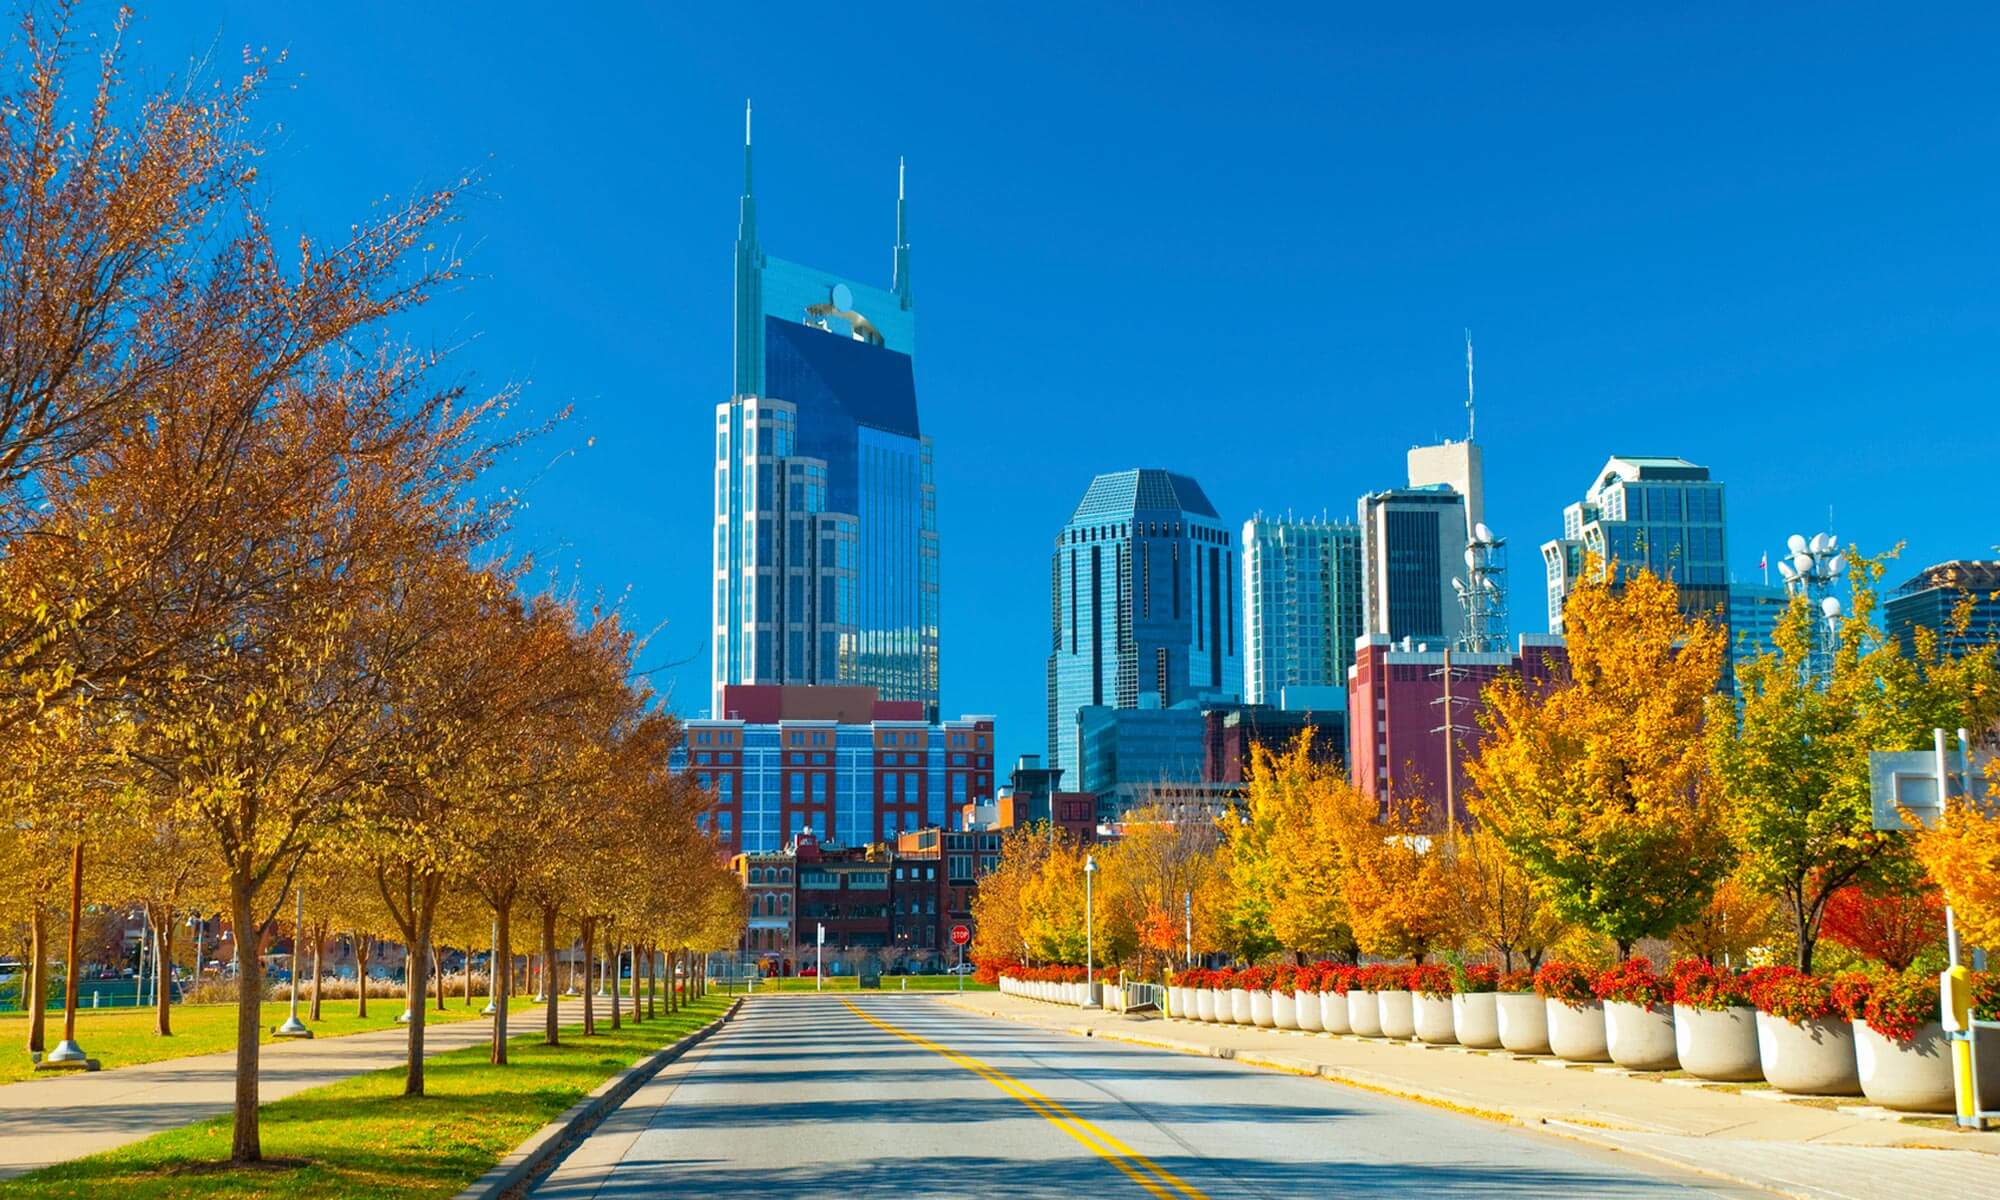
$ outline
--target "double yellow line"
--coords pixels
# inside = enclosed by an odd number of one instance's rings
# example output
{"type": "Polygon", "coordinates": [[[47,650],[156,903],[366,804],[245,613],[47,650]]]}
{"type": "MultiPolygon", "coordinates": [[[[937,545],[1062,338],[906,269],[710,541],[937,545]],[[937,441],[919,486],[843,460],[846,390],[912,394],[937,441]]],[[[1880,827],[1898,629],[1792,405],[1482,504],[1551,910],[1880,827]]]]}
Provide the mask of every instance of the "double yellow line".
{"type": "Polygon", "coordinates": [[[1060,1103],[983,1062],[872,1016],[852,1001],[842,999],[847,1008],[868,1024],[938,1055],[974,1073],[1030,1109],[1112,1164],[1151,1195],[1166,1200],[1177,1195],[1185,1200],[1207,1200],[1204,1194],[1137,1152],[1106,1131],[1070,1111],[1060,1103]]]}

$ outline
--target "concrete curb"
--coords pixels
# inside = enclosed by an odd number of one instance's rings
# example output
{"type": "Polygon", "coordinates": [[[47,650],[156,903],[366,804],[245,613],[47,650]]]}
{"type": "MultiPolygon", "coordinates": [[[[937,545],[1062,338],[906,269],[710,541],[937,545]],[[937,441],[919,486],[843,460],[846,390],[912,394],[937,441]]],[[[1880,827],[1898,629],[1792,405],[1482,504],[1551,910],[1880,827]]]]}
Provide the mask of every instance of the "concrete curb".
{"type": "Polygon", "coordinates": [[[456,1196],[453,1200],[496,1200],[516,1194],[582,1140],[588,1132],[667,1065],[704,1040],[735,1015],[744,999],[737,996],[724,1012],[705,1025],[611,1077],[521,1144],[456,1196]]]}

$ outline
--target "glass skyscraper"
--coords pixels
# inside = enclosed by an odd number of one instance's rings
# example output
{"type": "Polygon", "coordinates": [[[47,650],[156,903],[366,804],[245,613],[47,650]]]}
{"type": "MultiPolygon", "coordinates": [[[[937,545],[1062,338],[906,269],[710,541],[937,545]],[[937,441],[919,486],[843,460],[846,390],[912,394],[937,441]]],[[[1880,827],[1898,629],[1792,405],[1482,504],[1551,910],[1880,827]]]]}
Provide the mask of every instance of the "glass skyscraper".
{"type": "Polygon", "coordinates": [[[1241,685],[1236,622],[1236,557],[1231,537],[1199,485],[1191,477],[1145,468],[1097,476],[1057,538],[1051,562],[1051,651],[1047,664],[1049,765],[1078,777],[1077,714],[1086,706],[1166,708],[1188,698],[1236,698],[1241,685]]]}
{"type": "Polygon", "coordinates": [[[1610,458],[1581,502],[1565,508],[1563,537],[1543,544],[1550,633],[1562,633],[1562,606],[1589,560],[1615,564],[1620,575],[1646,568],[1677,583],[1683,614],[1710,618],[1727,626],[1729,608],[1724,529],[1724,483],[1711,479],[1707,468],[1677,457],[1619,455],[1610,458]]]}
{"type": "Polygon", "coordinates": [[[1365,629],[1361,528],[1351,523],[1268,519],[1260,516],[1245,523],[1242,532],[1244,699],[1251,704],[1283,705],[1285,689],[1334,689],[1343,710],[1348,668],[1352,663],[1355,643],[1365,629]]]}
{"type": "Polygon", "coordinates": [[[884,701],[920,701],[934,720],[939,700],[938,553],[930,441],[920,429],[913,374],[915,331],[903,189],[899,172],[892,282],[887,290],[768,255],[758,240],[746,109],[745,175],[735,253],[735,349],[732,397],[716,407],[712,716],[721,720],[723,687],[734,684],[844,684],[873,686],[884,701]]]}

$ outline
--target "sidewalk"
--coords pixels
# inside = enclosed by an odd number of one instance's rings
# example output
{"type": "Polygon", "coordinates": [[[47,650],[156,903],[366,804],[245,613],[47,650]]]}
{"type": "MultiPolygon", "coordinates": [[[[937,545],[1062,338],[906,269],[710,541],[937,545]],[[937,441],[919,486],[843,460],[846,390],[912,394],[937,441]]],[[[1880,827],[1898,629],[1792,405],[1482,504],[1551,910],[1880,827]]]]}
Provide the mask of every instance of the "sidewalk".
{"type": "Polygon", "coordinates": [[[1829,1101],[1785,1102],[1771,1092],[1727,1092],[1628,1074],[1616,1068],[1574,1067],[1555,1060],[1335,1035],[1300,1033],[1075,1009],[995,992],[946,998],[946,1002],[979,1013],[1075,1034],[1239,1061],[1252,1066],[1323,1077],[1336,1083],[1443,1107],[1485,1119],[1532,1126],[1732,1179],[1788,1196],[1864,1200],[1900,1195],[2000,1195],[2000,1133],[1970,1133],[1869,1117],[1859,1097],[1843,1112],[1829,1101]]]}
{"type": "MultiPolygon", "coordinates": [[[[0,1180],[46,1166],[125,1145],[233,1109],[235,1053],[230,1051],[89,1073],[79,1073],[0,1086],[0,1180]]],[[[259,1054],[260,1102],[267,1103],[360,1073],[404,1065],[407,1052],[406,1030],[400,1027],[340,1037],[264,1044],[259,1054]]],[[[489,1042],[491,1020],[473,1020],[426,1026],[426,1056],[489,1042]]],[[[542,1029],[543,1006],[509,1008],[510,1034],[532,1033],[542,1029]]],[[[560,1012],[565,1023],[581,1022],[581,1000],[566,1000],[560,1012]]]]}

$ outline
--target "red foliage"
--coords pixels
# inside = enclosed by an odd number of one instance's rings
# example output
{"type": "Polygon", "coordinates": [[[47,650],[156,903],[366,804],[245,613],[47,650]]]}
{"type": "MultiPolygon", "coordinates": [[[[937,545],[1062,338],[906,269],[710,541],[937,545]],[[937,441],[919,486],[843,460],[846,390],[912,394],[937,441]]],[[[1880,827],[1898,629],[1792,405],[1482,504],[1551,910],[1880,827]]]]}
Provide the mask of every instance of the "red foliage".
{"type": "Polygon", "coordinates": [[[1717,1011],[1749,1005],[1749,983],[1736,973],[1700,958],[1676,960],[1669,972],[1671,996],[1675,1003],[1702,1010],[1717,1011]]]}
{"type": "Polygon", "coordinates": [[[1249,991],[1265,991],[1271,987],[1271,973],[1264,968],[1253,966],[1249,966],[1236,971],[1234,980],[1231,986],[1249,991]]]}
{"type": "Polygon", "coordinates": [[[1670,1000],[1669,985],[1656,974],[1649,960],[1642,958],[1631,958],[1613,965],[1601,972],[1593,982],[1594,993],[1598,999],[1639,1005],[1650,1011],[1654,1006],[1670,1000]]]}
{"type": "Polygon", "coordinates": [[[1330,992],[1344,995],[1354,986],[1358,968],[1348,965],[1329,963],[1317,964],[1318,971],[1317,990],[1323,993],[1330,992]]]}
{"type": "Polygon", "coordinates": [[[1536,973],[1526,968],[1507,972],[1498,976],[1495,990],[1504,993],[1527,993],[1535,991],[1536,973]]]}
{"type": "Polygon", "coordinates": [[[1271,990],[1275,993],[1291,994],[1299,990],[1298,978],[1300,969],[1290,964],[1282,964],[1273,969],[1271,980],[1271,990]]]}
{"type": "Polygon", "coordinates": [[[1831,893],[1824,910],[1821,931],[1829,939],[1899,973],[1906,971],[1924,949],[1941,944],[1944,936],[1944,904],[1936,888],[1917,895],[1888,892],[1874,895],[1854,885],[1831,893]]]}
{"type": "Polygon", "coordinates": [[[1536,973],[1534,986],[1536,993],[1545,999],[1555,999],[1573,1007],[1583,1007],[1596,999],[1594,975],[1586,968],[1572,963],[1552,960],[1543,964],[1536,973]]]}
{"type": "Polygon", "coordinates": [[[1438,999],[1449,998],[1454,990],[1454,981],[1450,969],[1436,963],[1406,968],[1405,987],[1428,998],[1438,999]]]}
{"type": "Polygon", "coordinates": [[[1935,980],[1883,973],[1868,980],[1867,997],[1862,1017],[1870,1028],[1896,1041],[1907,1042],[1912,1041],[1921,1025],[1940,1020],[1939,993],[1935,980]]]}
{"type": "Polygon", "coordinates": [[[1828,980],[1806,974],[1790,967],[1774,967],[1763,970],[1751,987],[1751,999],[1757,1009],[1795,1024],[1841,1015],[1828,980]]]}

